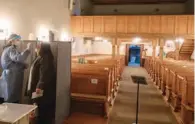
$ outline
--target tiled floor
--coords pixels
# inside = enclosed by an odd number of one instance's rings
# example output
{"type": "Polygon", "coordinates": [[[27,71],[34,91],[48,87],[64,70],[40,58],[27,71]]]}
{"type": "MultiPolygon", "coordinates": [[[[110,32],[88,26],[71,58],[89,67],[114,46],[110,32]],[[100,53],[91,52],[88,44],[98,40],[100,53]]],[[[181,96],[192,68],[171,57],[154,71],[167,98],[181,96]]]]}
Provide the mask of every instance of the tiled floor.
{"type": "Polygon", "coordinates": [[[136,112],[136,102],[137,84],[132,83],[131,75],[141,76],[145,77],[148,83],[148,85],[140,85],[140,94],[139,115],[139,124],[177,124],[175,119],[171,112],[169,106],[165,104],[161,95],[153,85],[147,73],[144,68],[138,67],[126,67],[122,75],[122,79],[120,82],[120,86],[117,97],[116,98],[114,106],[111,112],[109,117],[108,122],[103,117],[95,115],[90,115],[78,113],[73,114],[69,119],[68,123],[64,123],[67,124],[131,124],[135,122],[136,112]]]}

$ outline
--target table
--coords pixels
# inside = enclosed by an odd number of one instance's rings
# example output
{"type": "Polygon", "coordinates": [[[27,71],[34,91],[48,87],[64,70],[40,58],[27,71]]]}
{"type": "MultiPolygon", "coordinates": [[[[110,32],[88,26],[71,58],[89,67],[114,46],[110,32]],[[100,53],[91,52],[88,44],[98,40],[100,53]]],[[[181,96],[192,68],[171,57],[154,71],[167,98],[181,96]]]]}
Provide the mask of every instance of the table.
{"type": "Polygon", "coordinates": [[[3,103],[3,105],[5,105],[7,109],[4,112],[0,113],[0,124],[29,124],[29,114],[35,110],[36,110],[37,106],[31,105],[20,104],[8,103],[3,103]]]}

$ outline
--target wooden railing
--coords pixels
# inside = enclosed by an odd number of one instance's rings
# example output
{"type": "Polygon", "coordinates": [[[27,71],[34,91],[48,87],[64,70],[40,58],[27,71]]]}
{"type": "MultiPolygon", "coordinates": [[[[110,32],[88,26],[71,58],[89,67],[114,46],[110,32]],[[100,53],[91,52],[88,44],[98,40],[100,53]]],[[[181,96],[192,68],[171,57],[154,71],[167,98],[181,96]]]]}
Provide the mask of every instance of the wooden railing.
{"type": "Polygon", "coordinates": [[[147,16],[72,16],[71,19],[71,24],[72,34],[75,35],[107,35],[114,36],[118,35],[139,34],[160,35],[175,35],[184,36],[189,35],[193,36],[194,32],[194,16],[192,15],[151,15],[147,16]]]}

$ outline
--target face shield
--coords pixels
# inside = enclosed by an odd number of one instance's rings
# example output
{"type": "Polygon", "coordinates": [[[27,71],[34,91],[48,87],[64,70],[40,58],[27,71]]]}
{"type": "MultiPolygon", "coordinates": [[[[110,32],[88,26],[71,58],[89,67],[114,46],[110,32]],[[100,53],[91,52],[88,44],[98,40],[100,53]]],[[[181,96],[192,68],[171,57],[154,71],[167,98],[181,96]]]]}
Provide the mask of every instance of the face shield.
{"type": "Polygon", "coordinates": [[[8,43],[12,43],[14,45],[18,46],[20,44],[21,40],[21,36],[16,34],[14,34],[10,35],[10,37],[8,39],[8,43]]]}

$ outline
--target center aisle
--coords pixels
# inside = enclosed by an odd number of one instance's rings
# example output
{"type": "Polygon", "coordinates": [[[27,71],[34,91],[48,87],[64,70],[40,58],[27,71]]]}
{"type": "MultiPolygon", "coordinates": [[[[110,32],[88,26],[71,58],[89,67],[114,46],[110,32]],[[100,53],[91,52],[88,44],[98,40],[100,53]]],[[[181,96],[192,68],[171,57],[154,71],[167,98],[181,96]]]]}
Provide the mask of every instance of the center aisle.
{"type": "Polygon", "coordinates": [[[120,82],[120,87],[118,93],[116,97],[115,103],[109,118],[108,124],[130,124],[134,122],[135,122],[136,114],[136,108],[137,88],[137,84],[133,83],[132,79],[131,78],[132,75],[137,76],[141,76],[145,77],[148,84],[146,85],[140,85],[140,98],[139,119],[139,124],[177,124],[175,119],[173,115],[172,114],[171,110],[168,105],[166,105],[165,101],[164,101],[162,96],[154,86],[147,73],[146,70],[140,67],[126,67],[122,75],[122,79],[120,82]]]}

